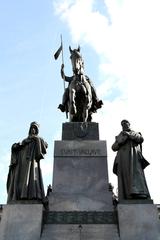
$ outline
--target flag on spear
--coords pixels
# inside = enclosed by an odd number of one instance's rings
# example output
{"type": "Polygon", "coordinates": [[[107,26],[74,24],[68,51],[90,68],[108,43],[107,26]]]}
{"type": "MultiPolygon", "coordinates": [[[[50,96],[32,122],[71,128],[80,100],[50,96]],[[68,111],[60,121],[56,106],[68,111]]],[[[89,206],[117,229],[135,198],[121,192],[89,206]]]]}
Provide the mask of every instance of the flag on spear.
{"type": "Polygon", "coordinates": [[[62,42],[61,45],[55,53],[54,56],[55,60],[57,60],[62,50],[62,42]]]}
{"type": "MultiPolygon", "coordinates": [[[[63,50],[63,46],[62,35],[61,36],[61,44],[57,51],[55,52],[54,57],[56,61],[58,58],[62,51],[62,65],[64,66],[63,50]]],[[[64,92],[65,90],[65,78],[64,80],[65,74],[63,78],[62,76],[64,85],[64,92]]],[[[66,111],[66,118],[68,118],[68,114],[66,111]]]]}

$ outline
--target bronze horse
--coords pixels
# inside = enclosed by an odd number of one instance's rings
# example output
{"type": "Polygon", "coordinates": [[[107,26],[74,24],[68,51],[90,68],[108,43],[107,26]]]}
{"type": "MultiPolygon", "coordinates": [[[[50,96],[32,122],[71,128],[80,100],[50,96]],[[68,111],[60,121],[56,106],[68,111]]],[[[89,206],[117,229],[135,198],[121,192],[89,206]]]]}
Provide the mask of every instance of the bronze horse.
{"type": "Polygon", "coordinates": [[[90,110],[92,105],[92,92],[91,87],[85,76],[84,71],[84,63],[82,57],[80,53],[80,47],[77,49],[72,50],[70,46],[69,48],[71,55],[70,57],[72,65],[73,73],[74,73],[73,78],[69,85],[69,95],[68,108],[70,120],[72,122],[86,122],[91,120],[91,114],[90,110]]]}

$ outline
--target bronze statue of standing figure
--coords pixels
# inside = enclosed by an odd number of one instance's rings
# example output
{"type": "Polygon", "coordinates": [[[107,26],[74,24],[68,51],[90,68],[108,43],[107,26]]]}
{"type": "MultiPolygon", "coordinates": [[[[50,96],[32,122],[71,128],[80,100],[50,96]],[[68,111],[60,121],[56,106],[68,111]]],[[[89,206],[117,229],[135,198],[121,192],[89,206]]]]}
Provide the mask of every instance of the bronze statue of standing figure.
{"type": "Polygon", "coordinates": [[[131,130],[129,120],[121,120],[122,130],[118,136],[116,136],[116,140],[112,146],[112,151],[118,151],[114,162],[113,171],[118,177],[118,198],[120,203],[122,200],[137,199],[150,199],[150,195],[148,189],[144,173],[144,168],[148,166],[149,162],[143,157],[142,152],[142,146],[143,138],[141,133],[131,130]]]}
{"type": "Polygon", "coordinates": [[[96,112],[98,108],[102,107],[103,102],[97,98],[96,90],[95,89],[90,79],[85,75],[84,70],[84,63],[82,57],[80,53],[80,47],[77,49],[72,50],[70,46],[69,49],[71,54],[70,58],[72,64],[73,76],[69,77],[64,74],[64,64],[62,64],[61,71],[61,75],[64,80],[65,81],[69,83],[68,88],[66,88],[64,93],[63,95],[62,104],[60,104],[58,108],[63,112],[69,113],[70,121],[73,122],[84,122],[91,121],[92,117],[92,113],[96,112]]]}
{"type": "Polygon", "coordinates": [[[40,160],[43,159],[46,153],[47,143],[43,139],[38,136],[39,130],[39,126],[37,122],[31,122],[28,137],[20,143],[13,143],[11,150],[11,162],[9,168],[8,178],[7,181],[8,203],[12,201],[23,200],[39,200],[43,202],[45,198],[42,176],[40,166],[40,160]]]}

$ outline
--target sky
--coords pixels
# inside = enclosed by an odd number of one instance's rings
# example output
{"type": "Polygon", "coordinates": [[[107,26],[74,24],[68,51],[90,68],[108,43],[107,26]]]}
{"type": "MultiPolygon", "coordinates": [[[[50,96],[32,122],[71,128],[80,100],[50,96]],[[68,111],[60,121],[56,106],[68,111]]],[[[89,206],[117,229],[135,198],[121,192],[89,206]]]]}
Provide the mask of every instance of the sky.
{"type": "Polygon", "coordinates": [[[151,196],[155,203],[160,203],[160,192],[159,188],[160,176],[159,171],[160,167],[159,148],[160,120],[158,102],[160,102],[159,85],[160,73],[159,69],[160,57],[160,14],[160,0],[60,0],[28,0],[0,1],[0,30],[1,34],[0,43],[0,107],[1,111],[0,130],[0,204],[6,203],[6,182],[10,161],[11,147],[13,143],[21,141],[27,137],[30,123],[36,120],[40,125],[40,135],[48,142],[48,150],[45,159],[41,161],[41,165],[45,188],[52,183],[54,140],[61,140],[62,123],[69,121],[57,108],[61,101],[64,90],[63,82],[60,76],[60,70],[62,61],[60,56],[55,62],[53,55],[60,45],[60,34],[63,38],[64,70],[66,75],[71,76],[72,72],[69,50],[69,46],[76,49],[80,44],[85,66],[85,73],[92,81],[96,89],[98,97],[103,100],[104,105],[93,117],[93,121],[99,123],[100,139],[107,140],[109,182],[113,183],[115,193],[117,186],[117,177],[111,172],[115,155],[111,148],[116,136],[121,130],[121,119],[128,119],[133,130],[140,132],[144,136],[143,155],[151,164],[144,170],[151,196]]]}

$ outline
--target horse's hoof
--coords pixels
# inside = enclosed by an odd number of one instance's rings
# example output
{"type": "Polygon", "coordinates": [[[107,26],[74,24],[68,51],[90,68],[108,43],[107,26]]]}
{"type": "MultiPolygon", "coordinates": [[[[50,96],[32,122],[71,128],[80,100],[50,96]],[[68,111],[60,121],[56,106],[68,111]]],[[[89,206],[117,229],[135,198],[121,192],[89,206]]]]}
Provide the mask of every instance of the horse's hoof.
{"type": "Polygon", "coordinates": [[[97,109],[102,107],[103,103],[101,99],[100,101],[97,101],[96,104],[97,109]]]}
{"type": "Polygon", "coordinates": [[[63,112],[65,112],[65,106],[61,104],[59,104],[58,109],[59,109],[63,112]]]}

